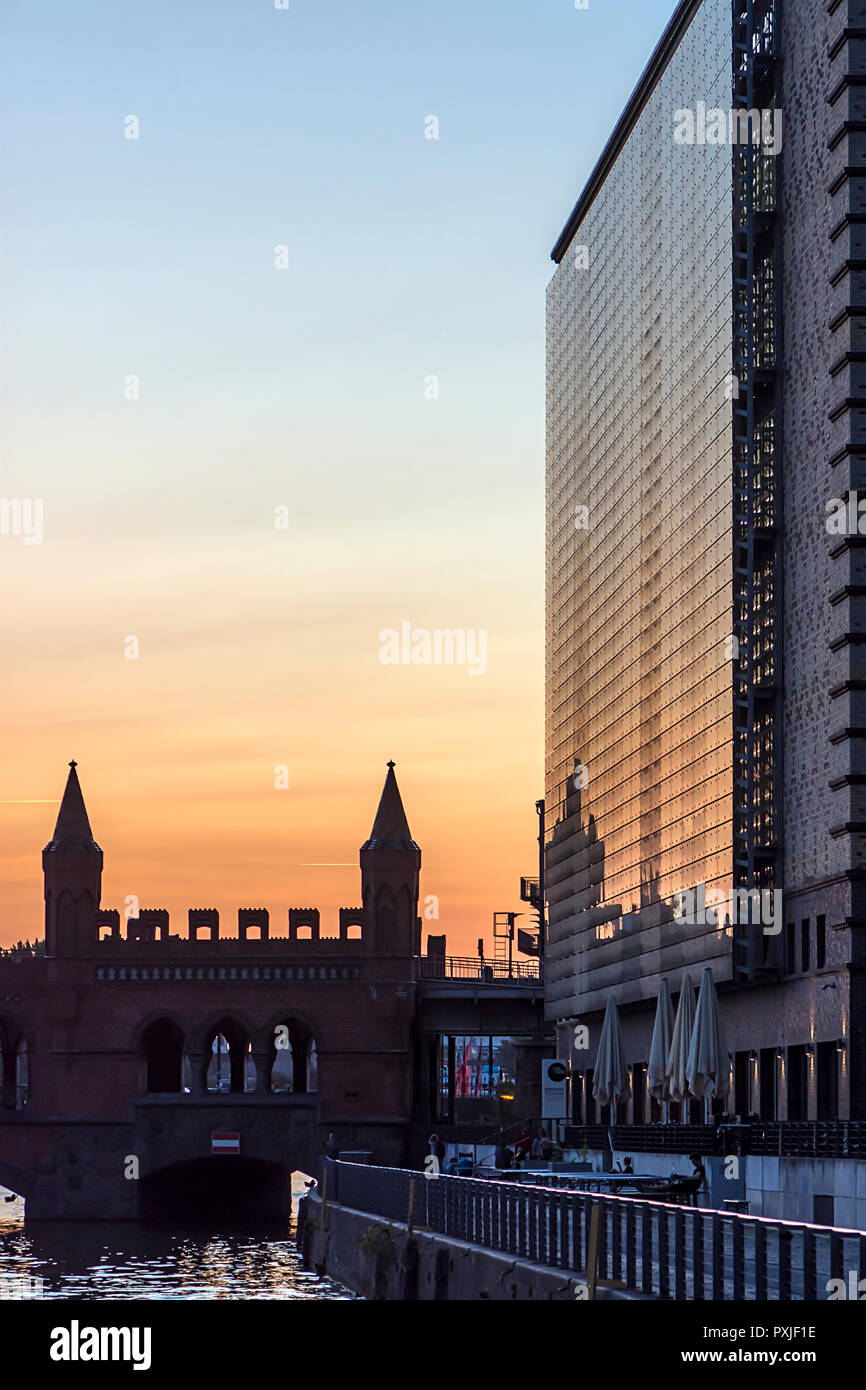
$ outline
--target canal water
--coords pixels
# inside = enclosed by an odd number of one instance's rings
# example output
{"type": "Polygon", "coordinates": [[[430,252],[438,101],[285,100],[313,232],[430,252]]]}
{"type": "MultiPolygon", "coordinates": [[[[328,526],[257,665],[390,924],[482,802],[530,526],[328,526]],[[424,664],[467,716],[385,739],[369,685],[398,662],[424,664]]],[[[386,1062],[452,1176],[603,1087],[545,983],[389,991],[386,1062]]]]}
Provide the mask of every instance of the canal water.
{"type": "Polygon", "coordinates": [[[294,1239],[297,1202],[305,1189],[302,1174],[293,1177],[292,1215],[282,1226],[236,1229],[227,1224],[219,1230],[174,1229],[128,1223],[40,1223],[25,1229],[23,1199],[6,1202],[7,1189],[0,1188],[0,1299],[31,1297],[47,1299],[118,1299],[351,1300],[357,1296],[336,1282],[301,1269],[294,1239]]]}

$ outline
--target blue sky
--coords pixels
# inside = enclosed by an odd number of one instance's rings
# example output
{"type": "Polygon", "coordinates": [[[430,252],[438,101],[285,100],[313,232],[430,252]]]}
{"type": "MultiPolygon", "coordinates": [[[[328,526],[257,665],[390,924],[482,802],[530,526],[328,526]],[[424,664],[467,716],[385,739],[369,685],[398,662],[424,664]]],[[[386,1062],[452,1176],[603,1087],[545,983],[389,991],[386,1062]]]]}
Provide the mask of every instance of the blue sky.
{"type": "Polygon", "coordinates": [[[436,4],[293,0],[287,13],[265,0],[185,0],[43,6],[7,0],[3,116],[7,128],[4,293],[13,320],[12,384],[21,410],[50,404],[74,431],[85,408],[98,434],[118,371],[139,373],[143,398],[166,407],[172,427],[199,434],[206,416],[215,439],[257,420],[296,424],[304,406],[329,412],[320,425],[329,436],[337,415],[351,417],[368,457],[382,449],[386,479],[398,465],[413,421],[417,378],[437,372],[450,426],[462,433],[453,460],[496,440],[481,481],[503,482],[538,500],[525,452],[538,446],[542,402],[543,288],[550,273],[549,250],[672,8],[671,0],[592,0],[589,11],[575,11],[571,0],[441,0],[436,4]],[[290,271],[273,271],[272,246],[290,247],[290,271]],[[123,139],[123,118],[140,118],[140,140],[123,139]],[[440,118],[440,140],[424,140],[426,115],[440,118]]]}

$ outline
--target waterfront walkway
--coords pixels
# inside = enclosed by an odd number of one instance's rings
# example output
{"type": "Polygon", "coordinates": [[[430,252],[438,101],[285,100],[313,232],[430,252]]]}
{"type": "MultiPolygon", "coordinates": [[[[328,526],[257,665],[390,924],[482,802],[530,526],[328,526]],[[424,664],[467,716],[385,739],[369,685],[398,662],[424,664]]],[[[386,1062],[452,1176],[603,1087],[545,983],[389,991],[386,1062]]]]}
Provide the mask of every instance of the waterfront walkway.
{"type": "Polygon", "coordinates": [[[815,1301],[828,1299],[828,1281],[866,1278],[866,1233],[669,1204],[664,1202],[443,1175],[431,1178],[414,1171],[328,1161],[321,1172],[325,1198],[358,1210],[570,1273],[583,1272],[591,1285],[593,1271],[608,1284],[662,1299],[815,1301]]]}

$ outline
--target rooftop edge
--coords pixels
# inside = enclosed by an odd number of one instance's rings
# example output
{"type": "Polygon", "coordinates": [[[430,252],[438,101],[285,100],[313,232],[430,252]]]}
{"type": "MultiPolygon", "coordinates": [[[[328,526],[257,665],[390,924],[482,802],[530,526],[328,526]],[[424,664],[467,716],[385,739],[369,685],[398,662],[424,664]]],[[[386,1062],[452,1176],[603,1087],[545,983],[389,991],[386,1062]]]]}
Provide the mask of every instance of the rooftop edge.
{"type": "Polygon", "coordinates": [[[609,171],[635,125],[648,99],[671,59],[682,38],[701,6],[704,0],[679,0],[677,7],[654,50],[564,227],[551,252],[551,259],[559,265],[576,231],[603,184],[609,171]]]}

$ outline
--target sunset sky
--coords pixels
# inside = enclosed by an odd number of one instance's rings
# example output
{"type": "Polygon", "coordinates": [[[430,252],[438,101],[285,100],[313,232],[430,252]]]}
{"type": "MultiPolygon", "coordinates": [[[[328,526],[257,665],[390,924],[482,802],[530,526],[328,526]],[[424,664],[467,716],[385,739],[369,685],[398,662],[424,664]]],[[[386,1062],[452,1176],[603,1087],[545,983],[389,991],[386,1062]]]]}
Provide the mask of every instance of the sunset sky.
{"type": "Polygon", "coordinates": [[[294,1],[286,13],[267,0],[183,0],[43,6],[9,0],[1,23],[0,110],[6,155],[1,287],[5,313],[0,498],[43,500],[43,543],[0,534],[2,669],[0,772],[0,944],[42,934],[41,850],[50,837],[70,758],[76,759],[94,834],[105,852],[103,904],[169,907],[174,931],[185,935],[188,906],[219,907],[223,933],[234,934],[238,906],[268,906],[276,935],[290,906],[320,906],[324,934],[337,933],[336,908],[359,904],[358,848],[369,833],[389,758],[393,758],[411,829],[422,850],[422,895],[435,894],[450,952],[468,953],[491,932],[492,911],[518,908],[518,878],[537,869],[535,799],[543,793],[544,296],[551,247],[669,15],[674,0],[595,0],[582,12],[570,0],[294,1]],[[487,669],[381,664],[379,632],[402,625],[486,631],[487,669]],[[275,788],[278,767],[288,767],[289,789],[275,788]]]}

